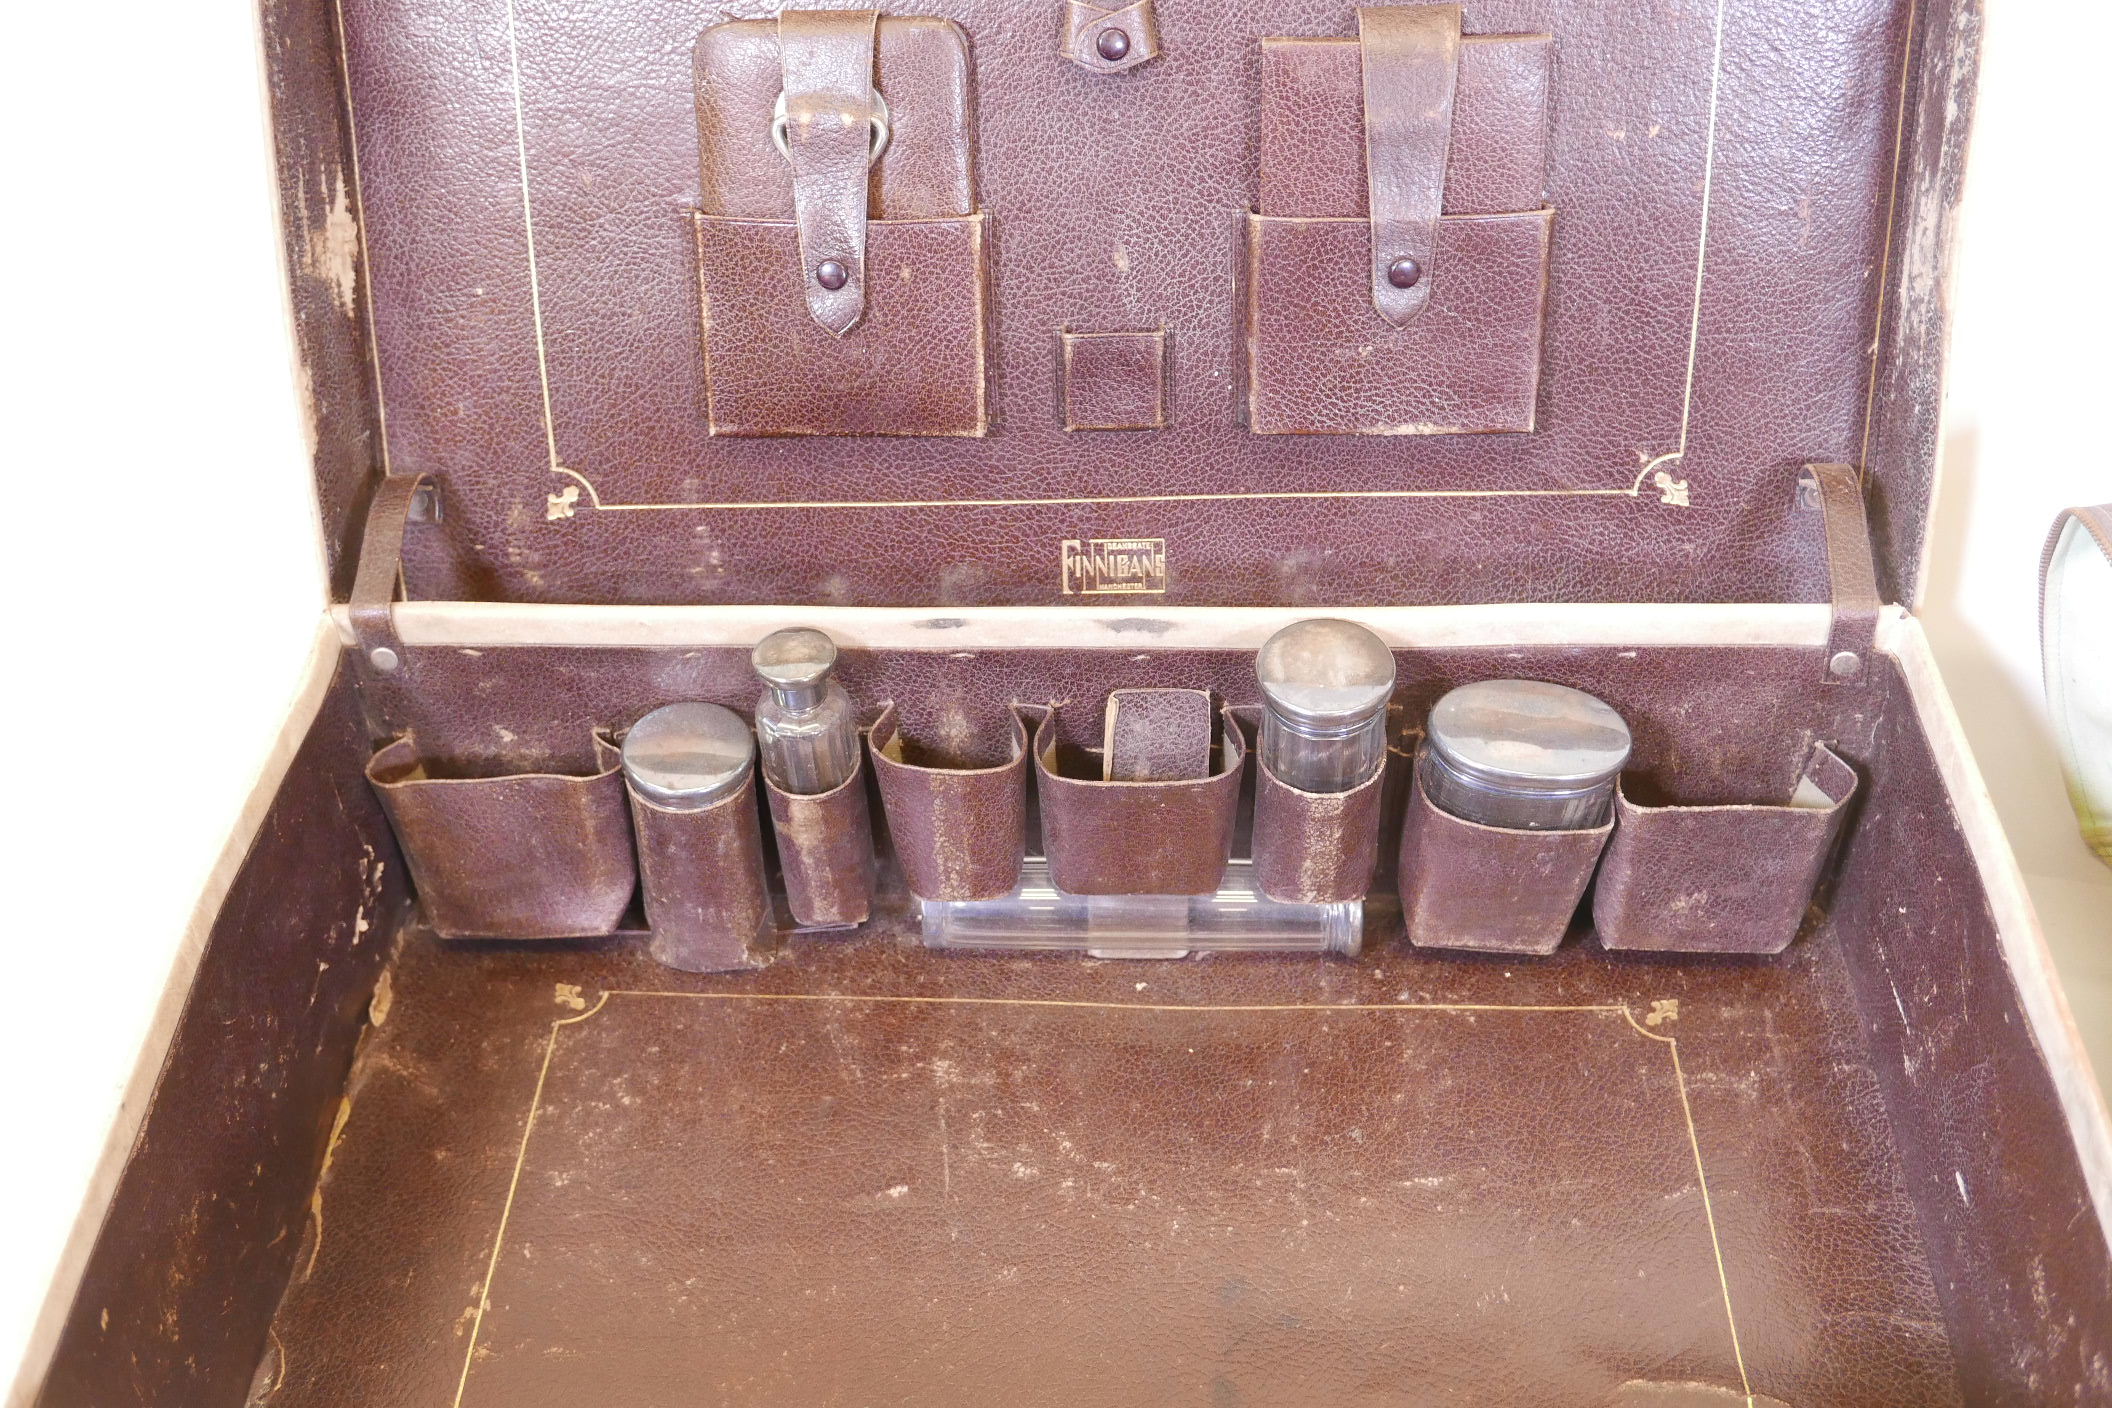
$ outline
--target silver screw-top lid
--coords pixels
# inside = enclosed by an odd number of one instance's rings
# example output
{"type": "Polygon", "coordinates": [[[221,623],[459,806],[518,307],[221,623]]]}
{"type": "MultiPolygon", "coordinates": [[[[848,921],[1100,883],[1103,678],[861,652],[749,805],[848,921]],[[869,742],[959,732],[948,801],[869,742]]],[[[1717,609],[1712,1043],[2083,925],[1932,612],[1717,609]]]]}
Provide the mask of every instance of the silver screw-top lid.
{"type": "Polygon", "coordinates": [[[1272,711],[1311,729],[1331,730],[1353,729],[1384,710],[1395,686],[1396,674],[1393,653],[1373,631],[1351,621],[1323,618],[1298,621],[1277,631],[1262,647],[1256,659],[1256,677],[1272,711]]]}
{"type": "Polygon", "coordinates": [[[829,676],[836,663],[837,650],[827,633],[812,628],[788,628],[771,633],[755,647],[750,658],[754,669],[776,695],[781,706],[796,712],[814,707],[822,699],[829,676]]]}
{"type": "Polygon", "coordinates": [[[749,727],[735,712],[718,705],[700,702],[678,702],[650,711],[632,726],[623,740],[622,759],[626,776],[634,790],[654,804],[672,810],[702,810],[739,787],[752,768],[756,748],[749,727]]]}
{"type": "Polygon", "coordinates": [[[1497,680],[1463,685],[1442,696],[1428,718],[1428,743],[1454,772],[1474,782],[1502,790],[1556,793],[1586,791],[1610,781],[1626,763],[1633,740],[1620,715],[1600,699],[1577,689],[1539,681],[1497,680]]]}

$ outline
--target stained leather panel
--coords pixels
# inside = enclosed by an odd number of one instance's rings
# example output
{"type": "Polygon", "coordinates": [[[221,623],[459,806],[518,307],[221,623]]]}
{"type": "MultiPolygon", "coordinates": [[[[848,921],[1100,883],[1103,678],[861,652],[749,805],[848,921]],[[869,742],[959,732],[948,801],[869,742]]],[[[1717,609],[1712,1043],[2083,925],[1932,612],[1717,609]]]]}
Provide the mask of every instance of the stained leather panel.
{"type": "MultiPolygon", "coordinates": [[[[1468,32],[1550,33],[1558,56],[1548,200],[1562,210],[1537,430],[1528,436],[1280,443],[1251,436],[1238,409],[1240,218],[1255,201],[1255,105],[1264,36],[1347,37],[1350,7],[1318,0],[1241,0],[1161,17],[1162,56],[1119,77],[1089,72],[1054,55],[1060,13],[1024,17],[1012,0],[950,0],[917,8],[962,24],[974,59],[979,201],[995,223],[992,434],[983,442],[736,444],[708,439],[683,209],[694,192],[697,156],[688,47],[719,12],[652,0],[625,6],[621,24],[520,0],[344,0],[390,445],[398,469],[432,469],[451,505],[444,523],[412,534],[407,571],[414,596],[578,601],[996,602],[1057,600],[1062,540],[1150,536],[1167,542],[1167,600],[1190,602],[1819,598],[1823,558],[1779,514],[1787,465],[1813,459],[1859,460],[1890,184],[1907,0],[1827,5],[1823,23],[1784,1],[1723,11],[1719,70],[1716,15],[1606,6],[1549,11],[1521,0],[1475,6],[1468,32]],[[1167,327],[1177,425],[1146,438],[1065,434],[1049,338],[1059,327],[1167,327]],[[534,290],[523,193],[534,211],[534,290]]],[[[1879,543],[1893,564],[1915,557],[1897,532],[1879,543]]]]}

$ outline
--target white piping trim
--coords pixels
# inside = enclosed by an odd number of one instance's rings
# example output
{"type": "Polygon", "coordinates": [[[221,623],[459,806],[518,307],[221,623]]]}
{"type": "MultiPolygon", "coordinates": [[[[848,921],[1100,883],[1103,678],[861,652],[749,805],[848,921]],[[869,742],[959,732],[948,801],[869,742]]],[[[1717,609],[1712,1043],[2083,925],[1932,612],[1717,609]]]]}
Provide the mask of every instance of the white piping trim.
{"type": "Polygon", "coordinates": [[[1919,620],[1900,613],[1881,622],[1879,646],[1898,661],[1922,729],[1974,859],[2028,1026],[2052,1079],[2101,1228],[2112,1238],[2112,1120],[2072,1013],[2059,982],[2054,960],[1991,796],[1971,752],[1919,620]]]}
{"type": "Polygon", "coordinates": [[[50,1369],[61,1334],[124,1169],[138,1141],[209,938],[237,876],[326,697],[342,656],[341,646],[328,622],[321,622],[284,724],[264,759],[188,921],[151,1022],[29,1338],[25,1356],[7,1398],[8,1408],[29,1408],[50,1369]]]}
{"type": "MultiPolygon", "coordinates": [[[[1360,621],[1396,648],[1520,648],[1534,646],[1824,646],[1828,637],[1831,609],[1825,604],[1622,604],[1618,603],[1458,605],[1369,608],[1166,607],[1135,599],[1090,607],[1015,606],[958,608],[547,605],[459,602],[404,602],[395,606],[395,627],[408,645],[447,647],[556,646],[666,649],[750,645],[774,629],[797,624],[825,629],[842,647],[897,650],[1104,649],[1136,652],[1187,649],[1254,650],[1286,623],[1321,615],[1360,621]]],[[[346,606],[331,610],[344,643],[354,644],[346,606]]]]}

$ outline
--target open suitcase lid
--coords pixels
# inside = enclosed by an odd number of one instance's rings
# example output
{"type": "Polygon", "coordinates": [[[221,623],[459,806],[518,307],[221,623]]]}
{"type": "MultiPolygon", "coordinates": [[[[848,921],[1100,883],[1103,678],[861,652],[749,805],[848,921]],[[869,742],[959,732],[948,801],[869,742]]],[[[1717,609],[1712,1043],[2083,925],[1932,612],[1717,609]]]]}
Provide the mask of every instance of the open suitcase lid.
{"type": "MultiPolygon", "coordinates": [[[[595,16],[525,1],[344,0],[265,10],[295,308],[316,436],[316,474],[336,597],[348,596],[363,525],[382,473],[432,476],[439,504],[403,541],[403,588],[409,598],[506,602],[854,605],[1090,604],[1092,591],[1119,588],[1161,605],[1355,605],[1509,601],[1824,601],[1827,563],[1816,515],[1797,512],[1799,466],[1833,460],[1862,470],[1883,598],[1915,600],[1931,496],[1942,335],[1941,274],[1970,108],[1971,5],[1888,0],[1819,5],[1707,0],[1660,8],[1491,1],[1465,7],[1465,35],[1552,35],[1543,203],[1554,211],[1542,350],[1525,433],[1263,435],[1251,428],[1247,331],[1265,37],[1355,38],[1360,16],[1350,0],[1160,0],[1155,55],[1113,73],[1066,55],[1063,0],[917,0],[897,13],[955,21],[972,57],[973,183],[988,274],[985,435],[714,436],[698,307],[699,91],[691,56],[701,30],[769,7],[698,8],[646,0],[595,16]],[[1164,332],[1163,428],[1107,431],[1066,428],[1066,333],[1164,332]],[[1097,543],[1142,577],[1108,583],[1088,570],[1097,543]]],[[[1310,276],[1362,281],[1363,265],[1310,276]]]]}

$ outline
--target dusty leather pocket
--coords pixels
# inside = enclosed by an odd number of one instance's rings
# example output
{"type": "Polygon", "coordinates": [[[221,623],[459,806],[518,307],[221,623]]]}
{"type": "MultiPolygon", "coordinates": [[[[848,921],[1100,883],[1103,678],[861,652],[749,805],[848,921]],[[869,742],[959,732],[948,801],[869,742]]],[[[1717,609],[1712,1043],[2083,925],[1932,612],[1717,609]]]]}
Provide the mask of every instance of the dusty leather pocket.
{"type": "Polygon", "coordinates": [[[1823,743],[1813,747],[1791,801],[1785,805],[1643,805],[1629,795],[1629,778],[1623,777],[1616,800],[1616,826],[1594,894],[1593,917],[1603,947],[1613,950],[1769,954],[1781,952],[1794,939],[1833,850],[1859,782],[1855,769],[1823,743]]]}
{"type": "Polygon", "coordinates": [[[808,795],[785,792],[766,779],[765,784],[787,902],[795,923],[802,928],[840,928],[861,924],[870,917],[873,891],[874,854],[867,792],[868,776],[862,756],[850,779],[827,792],[808,795]]]}
{"type": "Polygon", "coordinates": [[[426,922],[443,938],[537,939],[600,936],[615,930],[636,887],[633,844],[617,747],[599,732],[592,740],[599,769],[585,776],[544,773],[447,777],[445,764],[422,756],[410,734],[376,751],[365,773],[388,814],[406,858],[426,922]]]}
{"type": "Polygon", "coordinates": [[[1404,435],[1532,431],[1535,423],[1553,210],[1526,213],[1445,217],[1437,223],[1438,277],[1424,312],[1404,326],[1395,326],[1375,313],[1365,272],[1371,226],[1363,219],[1248,216],[1248,414],[1250,429],[1259,434],[1349,434],[1404,435]]]}
{"type": "Polygon", "coordinates": [[[737,970],[761,966],[772,918],[764,866],[760,819],[753,770],[731,794],[697,810],[678,810],[656,804],[627,788],[636,831],[644,904],[650,934],[648,950],[655,961],[678,970],[704,972],[737,970]]]}
{"type": "Polygon", "coordinates": [[[1413,946],[1538,955],[1554,952],[1567,932],[1613,826],[1610,821],[1596,828],[1556,831],[1492,827],[1456,817],[1433,805],[1418,784],[1409,799],[1400,841],[1397,878],[1406,936],[1413,946]]]}
{"type": "Polygon", "coordinates": [[[1027,734],[1016,710],[1009,710],[1009,748],[1005,761],[989,766],[960,765],[957,760],[914,747],[902,734],[896,708],[891,702],[882,711],[869,734],[870,751],[881,795],[891,849],[909,892],[923,899],[943,901],[988,899],[1008,893],[1017,883],[1025,850],[1027,734]]]}
{"type": "Polygon", "coordinates": [[[1282,902],[1328,904],[1363,900],[1370,887],[1376,868],[1386,783],[1384,766],[1355,788],[1339,793],[1310,793],[1283,782],[1265,763],[1258,764],[1254,806],[1252,850],[1257,888],[1268,897],[1282,902]]]}
{"type": "Polygon", "coordinates": [[[1229,710],[1220,710],[1221,732],[1213,771],[1207,777],[1181,781],[1127,782],[1080,776],[1081,763],[1061,741],[1057,706],[1049,706],[1036,730],[1033,745],[1044,847],[1055,887],[1077,895],[1197,895],[1216,891],[1230,856],[1247,749],[1242,728],[1229,710]]]}
{"type": "Polygon", "coordinates": [[[801,287],[798,230],[792,222],[722,218],[693,212],[704,340],[706,413],[710,434],[722,436],[871,435],[980,436],[986,432],[984,216],[872,222],[867,229],[867,290],[862,321],[837,335],[811,318],[801,287]]]}

